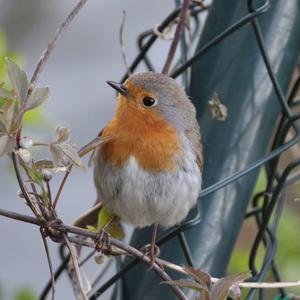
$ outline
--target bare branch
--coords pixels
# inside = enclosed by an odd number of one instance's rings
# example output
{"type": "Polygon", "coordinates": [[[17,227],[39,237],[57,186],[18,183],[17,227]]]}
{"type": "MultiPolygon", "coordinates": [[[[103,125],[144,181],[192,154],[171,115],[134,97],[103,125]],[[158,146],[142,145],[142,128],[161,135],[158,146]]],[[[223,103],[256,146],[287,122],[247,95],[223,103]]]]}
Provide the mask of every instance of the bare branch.
{"type": "MultiPolygon", "coordinates": [[[[250,288],[284,288],[300,286],[300,280],[295,281],[283,282],[247,282],[239,283],[239,287],[250,288]]],[[[150,259],[141,252],[132,246],[128,245],[121,241],[111,238],[110,243],[114,246],[124,251],[122,254],[128,253],[129,255],[134,256],[150,265],[150,259]]],[[[79,236],[86,237],[90,238],[94,240],[98,238],[98,233],[89,231],[78,227],[62,224],[55,225],[55,229],[63,233],[68,232],[79,236]]],[[[44,225],[36,218],[6,210],[0,208],[0,215],[6,217],[20,221],[40,226],[44,225]]],[[[185,274],[186,273],[181,266],[172,263],[162,259],[156,259],[159,264],[163,266],[185,274]]],[[[74,237],[68,237],[69,241],[76,244],[92,248],[95,248],[95,242],[88,241],[83,241],[82,239],[74,237]]],[[[156,263],[153,267],[154,271],[159,267],[156,263]]],[[[212,278],[213,283],[218,280],[217,278],[212,278]]]]}
{"type": "Polygon", "coordinates": [[[171,44],[167,58],[167,59],[162,71],[163,74],[168,74],[169,70],[175,54],[176,50],[181,34],[183,31],[187,15],[190,0],[184,0],[183,3],[179,20],[175,33],[174,38],[171,44]]]}
{"type": "Polygon", "coordinates": [[[80,0],[76,6],[75,6],[67,17],[61,25],[57,30],[52,40],[48,45],[46,49],[43,52],[40,58],[36,68],[30,81],[30,88],[28,92],[28,96],[31,93],[43,68],[47,62],[51,54],[55,47],[57,42],[69,25],[79,12],[87,1],[88,0],[80,0]]]}
{"type": "Polygon", "coordinates": [[[82,281],[81,273],[78,261],[78,256],[75,248],[74,245],[71,244],[66,234],[63,234],[63,238],[69,250],[75,273],[75,277],[77,282],[73,282],[73,286],[76,293],[75,292],[76,299],[81,300],[81,299],[88,300],[86,293],[84,291],[84,287],[82,281]],[[81,295],[77,295],[77,288],[80,294],[81,295]]]}
{"type": "Polygon", "coordinates": [[[13,219],[24,222],[40,226],[41,224],[41,222],[36,218],[29,216],[25,215],[10,211],[3,209],[0,208],[0,215],[5,217],[13,219]]]}
{"type": "Polygon", "coordinates": [[[12,157],[13,163],[14,168],[18,183],[20,187],[22,193],[26,202],[32,211],[38,219],[42,220],[43,218],[39,210],[33,203],[29,193],[27,190],[23,180],[22,179],[20,170],[17,157],[16,152],[13,151],[12,153],[12,157]]]}
{"type": "Polygon", "coordinates": [[[42,228],[40,228],[40,230],[44,246],[46,254],[49,267],[50,274],[51,276],[51,280],[52,294],[51,299],[54,300],[55,294],[55,280],[53,270],[51,259],[48,246],[47,241],[42,228]]]}
{"type": "Polygon", "coordinates": [[[119,34],[119,39],[122,55],[123,60],[127,74],[131,74],[127,58],[126,53],[126,51],[123,39],[123,34],[126,18],[126,13],[127,12],[123,11],[122,19],[119,34]]]}
{"type": "Polygon", "coordinates": [[[53,203],[53,209],[55,209],[58,201],[59,199],[64,186],[70,173],[72,169],[72,166],[74,165],[70,165],[67,169],[67,170],[60,185],[57,193],[55,197],[55,199],[53,203]]]}

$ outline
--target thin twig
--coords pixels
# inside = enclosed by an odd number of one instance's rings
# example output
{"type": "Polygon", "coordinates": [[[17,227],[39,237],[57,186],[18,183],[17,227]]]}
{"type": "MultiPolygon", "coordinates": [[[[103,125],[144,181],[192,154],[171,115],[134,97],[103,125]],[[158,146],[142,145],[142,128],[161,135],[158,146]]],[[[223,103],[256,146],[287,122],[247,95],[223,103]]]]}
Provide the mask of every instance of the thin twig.
{"type": "Polygon", "coordinates": [[[52,196],[50,184],[48,179],[46,182],[47,191],[49,200],[48,208],[49,207],[50,209],[52,206],[52,196]]]}
{"type": "Polygon", "coordinates": [[[93,276],[95,277],[91,279],[91,284],[92,288],[97,284],[95,283],[101,282],[101,280],[111,266],[113,262],[113,259],[109,259],[106,263],[104,267],[102,268],[104,269],[98,270],[98,272],[93,276]]]}
{"type": "Polygon", "coordinates": [[[53,204],[53,209],[55,209],[58,201],[60,197],[62,191],[68,177],[72,169],[72,166],[74,165],[72,165],[68,167],[66,172],[60,185],[54,201],[53,204]]]}
{"type": "MultiPolygon", "coordinates": [[[[81,157],[92,151],[96,149],[96,147],[99,147],[109,141],[113,137],[107,137],[103,138],[101,137],[97,137],[90,142],[84,146],[78,151],[78,155],[81,157]]],[[[66,172],[60,185],[57,193],[53,203],[53,209],[55,209],[57,205],[57,203],[60,197],[62,191],[69,175],[72,169],[73,165],[72,163],[71,165],[69,165],[66,172]]]]}
{"type": "Polygon", "coordinates": [[[51,259],[47,242],[46,237],[44,235],[42,228],[40,228],[40,230],[44,246],[46,253],[48,263],[49,267],[50,274],[51,276],[51,280],[52,294],[51,299],[54,300],[55,296],[55,280],[53,270],[51,259]]]}
{"type": "Polygon", "coordinates": [[[31,93],[43,68],[47,62],[51,54],[55,47],[57,42],[69,25],[79,12],[87,1],[88,0],[80,0],[77,4],[72,10],[57,30],[52,40],[48,45],[46,49],[43,52],[40,58],[36,68],[30,81],[30,88],[28,92],[28,96],[31,93]]]}
{"type": "Polygon", "coordinates": [[[178,43],[180,39],[181,34],[184,28],[188,10],[190,0],[183,0],[183,3],[180,16],[179,19],[178,25],[177,25],[173,41],[172,42],[169,51],[166,62],[163,68],[162,73],[164,74],[168,74],[169,70],[173,60],[178,43]]]}
{"type": "Polygon", "coordinates": [[[123,39],[123,34],[126,18],[126,13],[127,12],[123,11],[122,19],[120,27],[119,35],[120,49],[121,47],[122,56],[125,67],[127,74],[131,74],[127,58],[126,51],[123,39]]]}
{"type": "Polygon", "coordinates": [[[81,273],[80,268],[78,262],[78,256],[75,248],[74,245],[71,244],[66,234],[63,234],[63,238],[69,250],[75,273],[75,277],[77,281],[75,285],[74,281],[73,284],[74,288],[79,290],[81,296],[79,297],[76,296],[77,299],[81,299],[88,300],[86,293],[84,291],[84,286],[83,288],[81,273]]]}
{"type": "Polygon", "coordinates": [[[21,176],[21,174],[20,170],[16,153],[13,150],[12,155],[12,159],[15,172],[19,186],[26,202],[32,211],[38,219],[42,220],[43,218],[37,207],[34,206],[32,202],[31,198],[28,191],[27,190],[23,180],[21,176]]]}
{"type": "MultiPolygon", "coordinates": [[[[87,1],[88,0],[80,0],[76,6],[75,6],[67,17],[61,25],[57,30],[53,38],[46,48],[42,53],[40,57],[37,65],[31,78],[26,98],[22,105],[22,111],[24,111],[29,97],[33,90],[35,86],[39,76],[48,60],[51,54],[55,47],[57,42],[67,28],[68,26],[76,16],[87,1]]],[[[21,134],[22,128],[23,127],[20,127],[16,134],[16,141],[19,142],[21,134]]]]}

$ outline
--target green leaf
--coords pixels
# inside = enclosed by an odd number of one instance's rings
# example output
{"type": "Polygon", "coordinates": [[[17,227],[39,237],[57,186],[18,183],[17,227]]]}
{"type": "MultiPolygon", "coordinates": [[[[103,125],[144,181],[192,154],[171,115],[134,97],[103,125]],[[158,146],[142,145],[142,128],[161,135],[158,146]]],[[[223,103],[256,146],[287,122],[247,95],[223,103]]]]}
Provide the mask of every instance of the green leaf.
{"type": "Polygon", "coordinates": [[[238,284],[242,282],[250,276],[249,272],[245,272],[234,275],[227,276],[220,279],[215,283],[213,285],[211,291],[211,300],[222,300],[226,299],[229,293],[232,286],[238,284]]]}
{"type": "Polygon", "coordinates": [[[125,234],[120,221],[118,217],[114,214],[103,207],[99,212],[98,214],[97,225],[97,229],[103,229],[113,237],[117,239],[121,239],[125,237],[125,234]]]}
{"type": "Polygon", "coordinates": [[[33,162],[31,166],[32,167],[28,167],[27,165],[27,170],[30,177],[33,182],[38,184],[39,186],[43,186],[43,174],[37,169],[35,164],[33,162]]]}
{"type": "Polygon", "coordinates": [[[26,106],[26,110],[30,110],[35,108],[41,105],[49,96],[49,89],[48,87],[45,87],[41,88],[35,88],[32,92],[28,98],[26,106]]]}
{"type": "Polygon", "coordinates": [[[25,72],[19,68],[19,66],[14,62],[8,58],[6,58],[6,62],[8,75],[12,86],[14,90],[15,90],[19,98],[23,104],[26,99],[28,90],[28,80],[25,72]]]}
{"type": "Polygon", "coordinates": [[[86,225],[86,229],[89,231],[93,232],[97,230],[95,226],[90,225],[86,225]]]}

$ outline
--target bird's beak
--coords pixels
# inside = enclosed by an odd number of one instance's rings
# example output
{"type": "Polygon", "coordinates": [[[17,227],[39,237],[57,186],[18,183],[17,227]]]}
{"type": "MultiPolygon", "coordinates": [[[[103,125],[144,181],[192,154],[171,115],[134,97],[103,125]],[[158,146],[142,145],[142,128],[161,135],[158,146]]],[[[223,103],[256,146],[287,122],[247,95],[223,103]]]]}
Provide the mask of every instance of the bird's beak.
{"type": "Polygon", "coordinates": [[[129,96],[129,95],[128,91],[124,85],[116,82],[111,81],[107,81],[108,84],[113,88],[120,93],[125,96],[129,96]]]}

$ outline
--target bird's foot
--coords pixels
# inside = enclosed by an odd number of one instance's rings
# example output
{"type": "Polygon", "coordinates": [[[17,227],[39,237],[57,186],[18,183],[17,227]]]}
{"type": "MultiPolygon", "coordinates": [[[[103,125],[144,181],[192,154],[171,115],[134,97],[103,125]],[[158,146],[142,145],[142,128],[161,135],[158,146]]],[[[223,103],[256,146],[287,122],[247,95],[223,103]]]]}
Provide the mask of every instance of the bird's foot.
{"type": "Polygon", "coordinates": [[[156,259],[159,257],[160,251],[160,247],[155,244],[147,244],[140,249],[145,255],[149,257],[150,261],[150,267],[152,270],[154,263],[157,263],[156,259]]]}
{"type": "Polygon", "coordinates": [[[110,239],[110,234],[104,230],[103,229],[99,231],[97,236],[95,240],[95,248],[98,252],[102,252],[104,255],[107,251],[108,253],[111,246],[110,239]]]}

